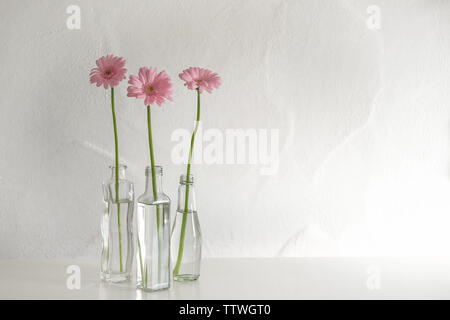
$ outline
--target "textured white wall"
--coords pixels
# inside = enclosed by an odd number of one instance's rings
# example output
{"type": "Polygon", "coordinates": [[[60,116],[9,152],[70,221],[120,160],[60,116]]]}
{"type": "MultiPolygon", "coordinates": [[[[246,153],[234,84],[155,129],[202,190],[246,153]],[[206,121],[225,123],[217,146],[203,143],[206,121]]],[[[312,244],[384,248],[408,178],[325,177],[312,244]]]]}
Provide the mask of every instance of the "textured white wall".
{"type": "MultiPolygon", "coordinates": [[[[143,65],[165,69],[173,79],[175,86],[174,102],[154,112],[154,133],[158,162],[165,166],[164,188],[175,204],[178,179],[185,167],[171,162],[172,132],[180,128],[192,129],[196,95],[184,88],[176,74],[188,66],[208,67],[223,77],[223,87],[210,95],[203,95],[202,119],[204,129],[279,129],[279,173],[269,176],[260,175],[259,165],[196,165],[197,199],[203,232],[205,256],[257,256],[447,254],[450,237],[449,129],[450,109],[449,103],[450,1],[313,0],[305,1],[240,0],[120,1],[47,1],[1,0],[0,5],[0,58],[2,69],[0,80],[0,258],[44,256],[49,257],[98,256],[100,247],[101,181],[108,176],[108,165],[112,162],[113,138],[108,92],[90,85],[87,77],[97,57],[109,53],[125,56],[129,70],[134,73],[143,65]],[[81,7],[81,30],[68,30],[66,9],[71,3],[81,7]],[[367,7],[374,4],[381,9],[381,30],[371,30],[366,27],[367,7]]],[[[121,160],[127,163],[136,184],[136,194],[142,193],[145,166],[148,162],[145,110],[142,101],[126,98],[126,82],[121,82],[116,95],[118,113],[121,160]]]]}

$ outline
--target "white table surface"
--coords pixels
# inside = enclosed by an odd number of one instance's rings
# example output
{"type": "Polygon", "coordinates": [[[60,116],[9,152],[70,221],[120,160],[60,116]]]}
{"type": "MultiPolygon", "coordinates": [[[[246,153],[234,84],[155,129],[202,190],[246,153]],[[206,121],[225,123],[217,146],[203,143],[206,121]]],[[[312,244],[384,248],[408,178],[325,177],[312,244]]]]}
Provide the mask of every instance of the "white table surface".
{"type": "Polygon", "coordinates": [[[227,299],[408,299],[450,299],[450,258],[387,258],[383,259],[361,258],[216,258],[203,260],[200,280],[189,283],[173,283],[170,290],[148,293],[135,289],[133,282],[126,284],[108,284],[98,280],[98,262],[83,259],[49,260],[0,260],[0,299],[227,299]],[[68,289],[66,282],[69,276],[66,272],[68,265],[79,265],[81,273],[81,289],[68,289]]]}

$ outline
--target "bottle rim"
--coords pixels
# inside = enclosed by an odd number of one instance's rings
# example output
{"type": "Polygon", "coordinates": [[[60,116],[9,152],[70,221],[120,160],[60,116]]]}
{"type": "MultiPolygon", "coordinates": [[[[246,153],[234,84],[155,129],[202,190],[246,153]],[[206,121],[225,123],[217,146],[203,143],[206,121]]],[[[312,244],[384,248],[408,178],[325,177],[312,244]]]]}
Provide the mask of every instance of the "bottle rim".
{"type": "Polygon", "coordinates": [[[191,173],[189,176],[189,179],[187,179],[187,175],[183,174],[184,175],[180,175],[180,184],[193,184],[194,182],[194,177],[191,173]]]}
{"type": "MultiPolygon", "coordinates": [[[[127,165],[123,164],[119,164],[119,169],[127,169],[127,165]]],[[[111,169],[115,169],[116,168],[115,164],[113,165],[109,165],[110,170],[111,169]]]]}
{"type": "MultiPolygon", "coordinates": [[[[155,174],[162,175],[163,175],[163,167],[161,166],[156,165],[154,166],[155,170],[155,174]]],[[[147,166],[145,169],[145,175],[147,176],[151,176],[151,172],[152,170],[151,166],[147,166]]]]}

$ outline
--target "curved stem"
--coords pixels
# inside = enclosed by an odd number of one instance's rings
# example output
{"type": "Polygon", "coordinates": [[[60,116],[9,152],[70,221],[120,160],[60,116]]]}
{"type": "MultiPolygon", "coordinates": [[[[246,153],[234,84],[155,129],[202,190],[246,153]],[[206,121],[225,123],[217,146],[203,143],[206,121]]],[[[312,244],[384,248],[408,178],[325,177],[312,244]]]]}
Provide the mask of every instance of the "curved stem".
{"type": "Polygon", "coordinates": [[[118,228],[119,238],[119,245],[120,267],[120,272],[123,272],[123,268],[122,245],[122,241],[121,222],[120,213],[119,190],[119,161],[118,142],[117,125],[115,112],[114,95],[114,89],[115,88],[111,87],[111,101],[113,121],[114,130],[115,148],[115,189],[117,209],[118,228]]]}
{"type": "Polygon", "coordinates": [[[195,136],[198,129],[199,124],[200,120],[200,92],[197,87],[197,114],[195,127],[191,138],[190,149],[187,167],[186,183],[185,204],[181,228],[180,239],[177,260],[173,273],[175,276],[179,274],[179,270],[180,268],[183,255],[185,234],[186,228],[187,218],[189,199],[189,179],[191,168],[191,164],[193,151],[193,147],[195,142],[195,136]]]}
{"type": "Polygon", "coordinates": [[[147,108],[148,131],[150,156],[151,164],[152,184],[154,200],[156,200],[157,196],[156,181],[156,177],[154,159],[154,155],[152,138],[151,119],[151,112],[150,105],[148,105],[147,108]]]}
{"type": "MultiPolygon", "coordinates": [[[[157,201],[157,192],[156,179],[155,166],[153,146],[152,138],[151,119],[151,108],[149,104],[147,107],[148,133],[149,139],[150,158],[151,162],[152,185],[154,201],[157,201]]],[[[161,270],[161,264],[162,244],[161,221],[160,206],[156,204],[157,216],[157,221],[158,243],[158,278],[160,278],[161,270]]]]}

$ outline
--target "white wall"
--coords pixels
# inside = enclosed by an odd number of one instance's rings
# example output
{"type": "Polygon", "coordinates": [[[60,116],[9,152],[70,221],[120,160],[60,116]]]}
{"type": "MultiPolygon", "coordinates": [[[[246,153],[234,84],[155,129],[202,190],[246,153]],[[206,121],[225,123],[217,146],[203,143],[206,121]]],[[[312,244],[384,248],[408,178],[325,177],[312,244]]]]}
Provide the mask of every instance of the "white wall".
{"type": "MultiPolygon", "coordinates": [[[[449,147],[450,98],[449,93],[450,1],[312,0],[274,1],[270,0],[90,1],[49,1],[1,0],[0,5],[0,58],[2,69],[0,80],[0,258],[98,256],[100,247],[101,181],[108,176],[108,165],[112,163],[113,141],[109,93],[90,84],[88,74],[98,56],[110,53],[126,57],[128,69],[134,74],[143,65],[165,69],[173,79],[175,87],[174,101],[154,112],[154,133],[158,162],[165,166],[165,189],[175,205],[178,177],[185,169],[171,161],[171,133],[180,128],[192,129],[196,95],[184,88],[177,76],[182,69],[191,66],[207,67],[221,75],[224,83],[218,91],[202,97],[202,117],[204,129],[279,129],[279,169],[276,175],[260,175],[260,165],[196,165],[197,199],[203,230],[205,256],[405,255],[448,254],[450,218],[449,147]],[[81,30],[68,30],[66,9],[71,3],[81,7],[81,30]],[[381,30],[371,30],[366,25],[368,5],[377,5],[381,10],[381,30]]],[[[127,163],[136,183],[136,194],[142,193],[145,166],[148,162],[144,102],[126,97],[126,82],[117,87],[117,101],[121,160],[127,163]]]]}

